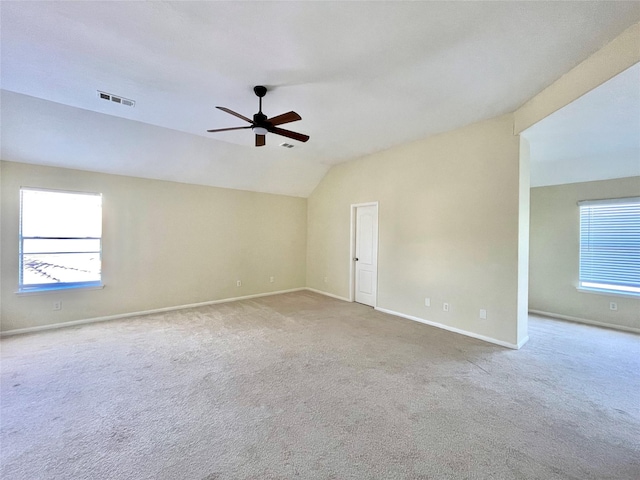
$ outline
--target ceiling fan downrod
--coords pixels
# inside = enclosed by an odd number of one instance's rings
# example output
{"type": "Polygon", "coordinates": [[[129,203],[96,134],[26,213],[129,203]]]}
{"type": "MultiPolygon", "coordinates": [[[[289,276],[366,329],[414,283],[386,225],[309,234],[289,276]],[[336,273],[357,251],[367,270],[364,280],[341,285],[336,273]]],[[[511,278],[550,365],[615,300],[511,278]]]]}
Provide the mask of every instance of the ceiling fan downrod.
{"type": "Polygon", "coordinates": [[[266,124],[268,117],[262,113],[262,99],[266,94],[267,88],[263,86],[254,86],[254,92],[259,98],[259,112],[253,115],[254,125],[253,130],[256,134],[263,135],[268,132],[268,127],[266,124]]]}

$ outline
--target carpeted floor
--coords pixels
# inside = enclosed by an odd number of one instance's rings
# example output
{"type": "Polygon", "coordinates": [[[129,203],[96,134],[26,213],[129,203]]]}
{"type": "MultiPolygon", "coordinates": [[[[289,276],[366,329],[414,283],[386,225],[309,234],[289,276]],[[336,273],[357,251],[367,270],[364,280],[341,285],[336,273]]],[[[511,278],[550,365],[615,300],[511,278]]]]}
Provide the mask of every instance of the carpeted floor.
{"type": "Polygon", "coordinates": [[[6,479],[364,479],[640,479],[640,339],[636,335],[540,318],[531,318],[529,343],[518,352],[308,292],[295,293],[2,339],[1,394],[1,478],[6,479]]]}

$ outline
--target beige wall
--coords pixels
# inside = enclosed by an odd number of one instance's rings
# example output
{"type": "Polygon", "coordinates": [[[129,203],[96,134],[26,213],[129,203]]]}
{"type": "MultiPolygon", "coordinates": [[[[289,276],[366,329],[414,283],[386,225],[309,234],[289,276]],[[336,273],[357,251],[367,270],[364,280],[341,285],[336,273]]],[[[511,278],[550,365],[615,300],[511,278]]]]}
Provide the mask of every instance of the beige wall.
{"type": "Polygon", "coordinates": [[[640,176],[630,178],[531,188],[530,263],[529,309],[581,319],[589,321],[640,329],[640,299],[621,296],[612,296],[577,291],[579,270],[579,212],[577,202],[583,200],[614,198],[640,195],[640,176]],[[611,301],[618,303],[618,310],[614,312],[608,308],[611,301]]]}
{"type": "Polygon", "coordinates": [[[306,218],[307,200],[300,198],[192,185],[5,162],[1,166],[1,299],[2,331],[214,300],[305,286],[306,218]],[[103,273],[104,289],[53,293],[24,296],[16,295],[18,275],[19,186],[94,192],[103,193],[103,273]],[[52,311],[53,300],[63,300],[62,311],[52,311]],[[236,287],[237,278],[243,281],[242,287],[236,287]],[[275,276],[275,283],[269,283],[269,276],[275,276]]]}
{"type": "Polygon", "coordinates": [[[333,167],[308,199],[307,286],[343,297],[349,297],[350,237],[350,204],[379,201],[379,242],[378,307],[423,319],[512,344],[517,344],[519,168],[519,140],[513,133],[513,116],[504,116],[469,126],[333,167]],[[479,320],[480,308],[488,309],[488,320],[479,320]],[[443,301],[451,304],[449,313],[442,310],[443,301]],[[424,298],[431,297],[431,307],[425,307],[424,298]]]}

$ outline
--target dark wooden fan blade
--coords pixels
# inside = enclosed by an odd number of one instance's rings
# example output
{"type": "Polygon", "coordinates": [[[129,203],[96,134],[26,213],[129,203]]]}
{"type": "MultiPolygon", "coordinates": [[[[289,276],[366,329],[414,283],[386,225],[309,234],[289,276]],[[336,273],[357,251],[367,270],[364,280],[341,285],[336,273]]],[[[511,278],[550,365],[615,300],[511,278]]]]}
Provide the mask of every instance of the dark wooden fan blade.
{"type": "Polygon", "coordinates": [[[253,121],[248,118],[244,116],[225,107],[216,106],[216,108],[217,108],[225,112],[235,116],[244,120],[252,124],[253,124],[253,121]]]}
{"type": "Polygon", "coordinates": [[[233,127],[229,128],[215,129],[207,130],[207,132],[218,132],[234,130],[247,129],[249,129],[253,127],[251,126],[245,126],[241,127],[233,127]]]}
{"type": "Polygon", "coordinates": [[[264,146],[266,142],[265,141],[265,135],[261,135],[257,134],[255,136],[255,146],[257,147],[264,146]]]}
{"type": "Polygon", "coordinates": [[[301,142],[305,142],[309,140],[310,137],[307,135],[275,127],[269,129],[270,132],[283,136],[297,140],[301,142]]]}
{"type": "Polygon", "coordinates": [[[293,111],[288,112],[269,119],[267,120],[274,126],[301,120],[300,115],[293,111]]]}

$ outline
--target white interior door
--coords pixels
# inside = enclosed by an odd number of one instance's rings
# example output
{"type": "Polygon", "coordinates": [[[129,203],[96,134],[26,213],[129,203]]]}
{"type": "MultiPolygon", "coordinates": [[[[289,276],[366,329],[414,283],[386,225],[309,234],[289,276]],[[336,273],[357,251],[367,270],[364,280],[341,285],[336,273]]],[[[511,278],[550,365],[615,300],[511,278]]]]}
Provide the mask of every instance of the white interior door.
{"type": "Polygon", "coordinates": [[[355,273],[354,277],[355,287],[355,301],[364,304],[376,307],[377,280],[378,221],[378,205],[356,206],[355,251],[355,256],[353,260],[355,263],[355,273]]]}

